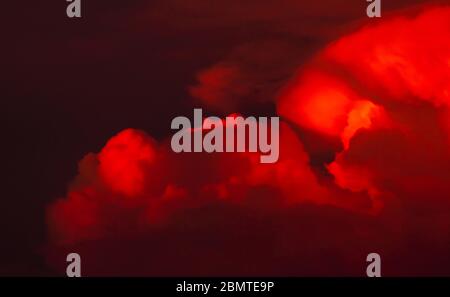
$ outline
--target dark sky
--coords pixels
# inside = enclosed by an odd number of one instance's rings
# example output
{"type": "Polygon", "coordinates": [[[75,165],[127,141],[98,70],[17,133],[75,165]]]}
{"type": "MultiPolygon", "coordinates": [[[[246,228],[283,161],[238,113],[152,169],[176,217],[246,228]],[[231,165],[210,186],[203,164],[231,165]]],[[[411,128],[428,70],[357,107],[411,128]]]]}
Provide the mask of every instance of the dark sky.
{"type": "MultiPolygon", "coordinates": [[[[220,61],[246,60],[246,52],[259,48],[261,44],[270,48],[276,43],[275,57],[261,55],[252,62],[260,63],[263,71],[274,61],[281,66],[275,71],[270,67],[269,75],[255,78],[256,83],[268,84],[261,89],[273,92],[301,65],[327,43],[367,21],[365,14],[366,1],[361,0],[341,1],[337,0],[315,1],[255,1],[193,1],[171,0],[149,1],[138,0],[120,1],[103,0],[83,1],[83,17],[79,19],[67,19],[65,12],[67,3],[63,0],[37,1],[9,1],[3,4],[2,28],[1,99],[1,124],[4,129],[2,145],[3,164],[2,177],[4,181],[0,219],[0,275],[52,275],[57,273],[44,262],[44,247],[47,241],[46,207],[58,198],[66,194],[67,186],[77,173],[77,163],[89,152],[98,152],[109,138],[125,128],[139,128],[160,141],[170,135],[170,122],[174,116],[191,113],[193,106],[200,104],[189,94],[189,86],[196,83],[198,73],[220,61]]],[[[275,105],[269,101],[258,104],[240,106],[241,112],[275,114],[275,105]]],[[[428,1],[383,1],[383,11],[386,15],[392,11],[428,1]]],[[[213,106],[206,112],[224,115],[229,110],[218,110],[213,106]]]]}

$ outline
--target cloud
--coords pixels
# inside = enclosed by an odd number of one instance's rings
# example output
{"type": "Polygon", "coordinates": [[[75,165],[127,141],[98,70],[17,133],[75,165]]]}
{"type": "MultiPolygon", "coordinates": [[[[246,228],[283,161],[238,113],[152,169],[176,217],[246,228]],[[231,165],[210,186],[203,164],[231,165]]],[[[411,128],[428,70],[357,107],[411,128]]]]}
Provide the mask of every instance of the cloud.
{"type": "Polygon", "coordinates": [[[211,110],[223,113],[231,113],[237,110],[251,110],[258,106],[270,106],[276,96],[276,93],[298,66],[303,58],[299,53],[299,47],[279,40],[266,41],[250,43],[236,47],[225,59],[210,67],[201,71],[197,76],[198,83],[190,86],[189,90],[191,95],[200,103],[211,110]]]}
{"type": "Polygon", "coordinates": [[[450,81],[448,62],[450,55],[450,41],[439,36],[448,36],[450,27],[448,23],[450,12],[448,8],[441,7],[428,10],[415,16],[403,16],[390,19],[376,25],[365,27],[353,34],[343,37],[332,43],[323,51],[297,76],[293,79],[280,96],[277,107],[280,114],[302,128],[312,130],[321,134],[340,139],[344,147],[328,168],[340,187],[354,191],[367,190],[373,197],[381,195],[377,180],[389,179],[390,183],[403,182],[405,178],[404,172],[397,172],[387,178],[391,167],[405,169],[411,167],[418,173],[417,179],[428,179],[435,172],[441,172],[440,165],[432,169],[426,164],[436,162],[437,155],[443,164],[448,164],[448,146],[444,143],[449,136],[439,121],[441,110],[449,109],[450,99],[449,95],[450,81]],[[392,153],[402,149],[401,155],[392,153]]]}
{"type": "MultiPolygon", "coordinates": [[[[291,79],[287,80],[301,62],[290,63],[295,47],[276,42],[267,42],[262,48],[272,48],[267,53],[254,42],[238,47],[226,58],[199,73],[198,82],[190,87],[191,94],[204,105],[221,113],[236,112],[264,103],[276,105],[277,112],[283,119],[280,134],[280,160],[274,164],[259,164],[259,156],[250,153],[176,154],[171,151],[168,139],[157,141],[143,131],[127,129],[112,137],[100,152],[88,154],[79,164],[79,173],[69,188],[67,195],[51,204],[47,211],[50,239],[47,252],[49,264],[63,272],[62,255],[68,251],[79,251],[86,264],[84,271],[92,275],[363,275],[366,254],[377,251],[382,255],[384,275],[448,275],[450,196],[449,175],[450,161],[448,120],[450,76],[450,40],[450,7],[442,6],[407,14],[400,13],[337,39],[299,68],[291,79]],[[317,156],[317,149],[328,157],[317,156]]],[[[229,17],[241,17],[232,2],[218,23],[229,17]]],[[[211,4],[191,7],[186,13],[197,14],[211,4]]],[[[261,11],[273,9],[262,4],[261,11]]]]}

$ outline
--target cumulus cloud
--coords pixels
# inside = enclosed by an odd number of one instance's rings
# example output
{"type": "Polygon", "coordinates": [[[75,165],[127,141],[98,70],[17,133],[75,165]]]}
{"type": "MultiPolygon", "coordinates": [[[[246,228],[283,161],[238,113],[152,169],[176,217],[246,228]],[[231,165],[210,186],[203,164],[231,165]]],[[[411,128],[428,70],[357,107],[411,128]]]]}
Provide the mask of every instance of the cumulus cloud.
{"type": "Polygon", "coordinates": [[[411,14],[401,14],[362,28],[331,43],[295,72],[290,80],[285,79],[299,65],[290,62],[293,52],[292,47],[269,42],[264,48],[272,48],[270,56],[253,44],[239,47],[230,56],[198,74],[198,83],[190,87],[190,93],[207,107],[225,113],[268,102],[276,105],[277,113],[284,119],[280,133],[280,160],[274,164],[260,164],[257,155],[248,153],[176,154],[171,151],[168,139],[158,142],[144,132],[133,129],[124,130],[110,139],[99,153],[88,154],[79,164],[79,172],[66,195],[49,206],[47,215],[50,232],[48,259],[59,270],[65,264],[57,260],[67,249],[76,250],[87,257],[85,272],[92,275],[274,275],[360,275],[364,273],[365,257],[370,252],[382,253],[385,275],[449,275],[448,263],[450,203],[449,171],[450,163],[448,116],[450,79],[450,7],[442,6],[422,10],[411,14]],[[317,157],[312,149],[318,146],[331,158],[317,157]]]}

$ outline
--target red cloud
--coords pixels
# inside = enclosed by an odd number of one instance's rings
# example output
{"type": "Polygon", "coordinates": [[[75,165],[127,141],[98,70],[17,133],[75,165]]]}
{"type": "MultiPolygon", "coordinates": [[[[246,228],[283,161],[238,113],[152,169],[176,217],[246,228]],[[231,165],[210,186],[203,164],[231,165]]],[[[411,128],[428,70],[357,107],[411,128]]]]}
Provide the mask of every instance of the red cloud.
{"type": "MultiPolygon", "coordinates": [[[[438,120],[445,115],[441,112],[450,108],[450,73],[449,69],[450,49],[450,40],[443,36],[450,36],[450,9],[442,7],[428,10],[415,16],[398,17],[365,27],[355,33],[333,42],[310,63],[284,90],[278,101],[278,110],[280,114],[301,127],[332,137],[340,138],[344,148],[327,168],[334,177],[338,186],[355,192],[366,191],[375,199],[388,190],[382,184],[388,179],[391,186],[405,184],[405,179],[414,177],[416,182],[421,179],[440,179],[432,172],[428,172],[426,162],[436,162],[436,156],[447,165],[449,160],[448,147],[442,139],[450,139],[449,134],[445,135],[445,128],[438,120]],[[392,165],[403,171],[388,177],[392,165]],[[392,156],[392,151],[403,149],[401,155],[392,156]],[[409,159],[410,164],[394,158],[409,159]],[[414,167],[418,176],[414,176],[410,167],[414,167]],[[398,141],[391,141],[394,134],[398,141]],[[404,170],[409,172],[410,176],[405,176],[404,170]]],[[[373,201],[381,206],[381,200],[373,201]]]]}
{"type": "MultiPolygon", "coordinates": [[[[174,154],[166,140],[158,143],[141,131],[128,129],[111,138],[98,154],[89,154],[79,163],[79,173],[65,197],[52,204],[47,211],[52,243],[49,248],[49,259],[53,264],[66,249],[77,249],[89,259],[87,271],[93,274],[171,275],[182,274],[196,275],[203,274],[357,275],[363,273],[365,255],[374,251],[380,251],[387,266],[385,274],[450,274],[448,262],[450,207],[449,93],[450,83],[450,7],[438,7],[413,15],[394,17],[361,29],[334,42],[318,54],[288,82],[276,101],[277,111],[284,120],[280,133],[280,160],[274,164],[260,164],[256,155],[244,153],[204,154],[174,154]],[[411,259],[424,258],[424,254],[434,256],[417,262],[415,267],[409,266],[411,259]],[[116,265],[110,262],[118,256],[129,260],[116,265]],[[317,156],[311,148],[319,146],[326,156],[317,156]],[[145,265],[127,263],[141,260],[145,265]],[[339,143],[332,147],[323,143],[339,143]]],[[[190,91],[206,104],[224,110],[241,107],[241,100],[247,97],[255,99],[253,91],[267,89],[258,85],[268,77],[244,71],[248,67],[233,60],[232,65],[220,63],[199,75],[200,84],[190,91]],[[229,94],[236,94],[240,99],[227,106],[229,94]]]]}

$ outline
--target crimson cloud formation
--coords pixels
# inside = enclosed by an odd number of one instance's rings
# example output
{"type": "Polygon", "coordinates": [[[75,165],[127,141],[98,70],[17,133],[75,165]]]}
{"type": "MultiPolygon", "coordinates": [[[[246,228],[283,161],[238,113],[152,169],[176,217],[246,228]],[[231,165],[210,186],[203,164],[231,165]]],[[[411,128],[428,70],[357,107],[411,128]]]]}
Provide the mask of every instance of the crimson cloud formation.
{"type": "Polygon", "coordinates": [[[257,50],[259,44],[248,44],[237,47],[227,58],[199,72],[196,82],[187,88],[195,102],[210,110],[226,114],[243,112],[246,107],[267,102],[274,104],[282,122],[280,129],[280,158],[276,164],[260,164],[257,155],[252,153],[176,154],[170,150],[170,139],[159,141],[139,129],[125,129],[108,140],[100,152],[87,154],[79,163],[79,172],[68,188],[66,196],[54,201],[47,209],[49,241],[46,251],[48,263],[60,271],[64,271],[63,255],[71,250],[82,254],[84,275],[251,275],[310,276],[365,275],[365,255],[375,251],[383,257],[383,275],[450,275],[450,77],[450,6],[426,6],[417,11],[395,13],[334,40],[299,67],[288,62],[295,59],[295,51],[284,43],[273,41],[264,42],[265,54],[257,50]],[[254,70],[262,63],[269,63],[261,68],[267,72],[254,70]],[[269,81],[274,77],[283,78],[282,83],[269,81]]]}

